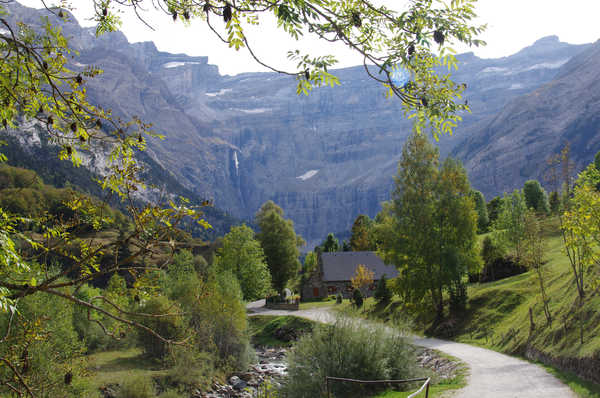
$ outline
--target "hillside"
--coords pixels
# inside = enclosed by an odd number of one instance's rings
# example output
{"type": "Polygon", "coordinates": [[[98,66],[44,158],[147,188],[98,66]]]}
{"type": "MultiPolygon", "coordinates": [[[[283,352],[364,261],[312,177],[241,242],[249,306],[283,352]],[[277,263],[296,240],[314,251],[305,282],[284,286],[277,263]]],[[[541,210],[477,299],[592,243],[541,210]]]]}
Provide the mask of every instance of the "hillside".
{"type": "MultiPolygon", "coordinates": [[[[71,43],[81,53],[71,66],[76,69],[92,64],[104,69],[104,75],[88,82],[90,99],[112,109],[117,116],[129,118],[135,115],[153,124],[157,132],[166,134],[167,140],[151,142],[148,154],[181,184],[203,198],[214,199],[216,206],[241,219],[251,219],[261,204],[270,199],[278,203],[294,222],[297,230],[312,246],[329,232],[348,231],[355,216],[361,212],[374,217],[381,201],[388,198],[402,143],[410,130],[410,123],[403,119],[399,101],[385,98],[383,89],[358,66],[335,71],[343,84],[339,87],[314,90],[309,97],[296,96],[294,79],[271,73],[247,73],[234,76],[221,76],[216,66],[208,64],[208,58],[161,52],[151,43],[128,43],[124,35],[117,32],[95,39],[92,30],[81,28],[73,19],[69,22],[60,22],[71,43]]],[[[463,140],[494,136],[495,132],[484,128],[506,105],[552,81],[574,56],[584,53],[591,46],[560,43],[557,37],[547,37],[511,56],[498,59],[481,59],[470,53],[459,55],[460,68],[455,74],[455,80],[468,84],[466,97],[473,112],[464,116],[464,121],[453,136],[442,139],[440,145],[444,154],[456,147],[464,148],[463,140]]],[[[473,185],[488,195],[504,189],[504,185],[490,185],[480,162],[460,153],[468,167],[473,185]]],[[[40,12],[11,3],[11,18],[38,24],[40,12]]]]}
{"type": "MultiPolygon", "coordinates": [[[[600,394],[600,316],[600,292],[590,287],[584,305],[580,308],[577,301],[577,293],[568,259],[563,251],[563,243],[556,217],[549,217],[542,222],[546,248],[544,274],[550,309],[553,320],[548,326],[543,310],[537,275],[532,271],[493,282],[469,284],[467,310],[460,316],[451,317],[435,332],[438,337],[480,346],[541,362],[563,372],[560,376],[583,397],[597,398],[600,394]],[[534,327],[532,331],[529,312],[531,307],[534,327]],[[573,378],[573,374],[592,383],[573,378]]],[[[398,318],[414,320],[414,328],[422,332],[430,327],[434,315],[420,312],[416,319],[411,318],[414,308],[405,308],[397,296],[387,305],[377,305],[369,299],[365,316],[386,320],[398,318]]]]}
{"type": "Polygon", "coordinates": [[[458,322],[452,338],[462,342],[488,346],[494,349],[536,360],[563,370],[573,372],[586,379],[600,385],[600,315],[597,310],[600,306],[600,296],[598,291],[590,288],[583,307],[577,305],[577,294],[568,260],[563,251],[563,242],[557,227],[557,219],[546,221],[546,273],[547,291],[550,299],[549,306],[553,318],[552,325],[547,325],[542,306],[537,277],[532,270],[521,275],[490,283],[472,285],[469,290],[469,308],[466,316],[458,322]],[[529,308],[533,311],[534,330],[530,332],[529,308]]]}

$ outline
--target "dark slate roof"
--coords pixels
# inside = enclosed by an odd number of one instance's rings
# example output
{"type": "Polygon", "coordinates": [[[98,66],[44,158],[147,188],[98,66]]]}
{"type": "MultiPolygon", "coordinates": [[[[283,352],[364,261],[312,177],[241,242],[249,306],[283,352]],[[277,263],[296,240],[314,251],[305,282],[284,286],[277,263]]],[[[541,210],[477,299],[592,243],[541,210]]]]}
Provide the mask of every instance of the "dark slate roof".
{"type": "Polygon", "coordinates": [[[373,252],[326,252],[321,254],[323,267],[323,281],[348,281],[354,276],[357,266],[361,264],[367,267],[374,272],[374,280],[378,280],[385,274],[387,278],[392,278],[398,275],[397,269],[393,266],[387,265],[373,252]]]}

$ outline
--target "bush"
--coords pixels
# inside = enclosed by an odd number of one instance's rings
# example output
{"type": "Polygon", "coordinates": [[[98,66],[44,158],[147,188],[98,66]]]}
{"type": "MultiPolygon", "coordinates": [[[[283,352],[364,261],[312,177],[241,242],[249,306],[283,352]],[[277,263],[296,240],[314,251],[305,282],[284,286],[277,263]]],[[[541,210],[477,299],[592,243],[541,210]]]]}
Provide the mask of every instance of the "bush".
{"type": "Polygon", "coordinates": [[[342,304],[343,298],[341,293],[338,293],[336,297],[336,304],[342,304]]]}
{"type": "Polygon", "coordinates": [[[241,297],[242,293],[238,282],[234,275],[228,271],[218,275],[212,274],[207,282],[199,289],[202,293],[200,300],[196,300],[194,306],[190,306],[188,310],[191,314],[190,325],[196,333],[198,348],[204,351],[210,350],[217,359],[217,367],[223,368],[227,367],[237,370],[244,369],[253,358],[253,351],[249,344],[246,310],[241,297]]]}
{"type": "Polygon", "coordinates": [[[361,289],[354,289],[353,294],[353,300],[354,304],[357,308],[361,308],[363,304],[363,296],[360,290],[361,289]]]}
{"type": "Polygon", "coordinates": [[[498,258],[505,256],[505,251],[503,247],[497,242],[491,239],[490,236],[486,236],[483,241],[482,245],[481,254],[483,260],[486,265],[491,263],[498,258]]]}
{"type": "Polygon", "coordinates": [[[390,301],[392,297],[392,293],[388,286],[387,285],[387,281],[385,276],[384,274],[378,282],[376,289],[374,293],[374,298],[379,302],[388,302],[390,301]]]}
{"type": "Polygon", "coordinates": [[[206,389],[210,387],[212,377],[214,376],[214,359],[209,353],[203,352],[198,352],[186,346],[175,346],[173,349],[174,365],[168,370],[165,380],[167,385],[175,386],[188,392],[198,389],[206,389]]]}
{"type": "MultiPolygon", "coordinates": [[[[324,378],[329,376],[369,380],[394,379],[404,379],[415,377],[417,368],[414,350],[403,337],[396,333],[392,333],[384,325],[374,324],[366,325],[359,320],[350,318],[338,318],[333,325],[320,325],[315,328],[312,334],[303,336],[289,355],[288,379],[282,390],[290,398],[311,398],[325,395],[324,378]]],[[[331,389],[335,396],[352,397],[364,397],[374,390],[374,386],[359,386],[354,384],[334,383],[331,389]]]]}
{"type": "Polygon", "coordinates": [[[505,256],[503,257],[497,258],[489,264],[485,265],[480,278],[480,282],[490,282],[516,275],[526,272],[527,268],[519,263],[513,256],[505,256]]]}
{"type": "Polygon", "coordinates": [[[119,391],[116,398],[152,398],[156,396],[153,385],[152,380],[146,377],[141,376],[137,377],[128,379],[123,382],[119,391]]]}

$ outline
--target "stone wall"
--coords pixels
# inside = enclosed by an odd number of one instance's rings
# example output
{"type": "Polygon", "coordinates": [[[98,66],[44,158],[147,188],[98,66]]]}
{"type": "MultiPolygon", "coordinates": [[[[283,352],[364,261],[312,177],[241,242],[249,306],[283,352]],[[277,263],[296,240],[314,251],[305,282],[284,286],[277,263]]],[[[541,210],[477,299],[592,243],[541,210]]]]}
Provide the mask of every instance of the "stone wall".
{"type": "Polygon", "coordinates": [[[547,365],[552,366],[561,370],[574,373],[581,378],[600,385],[600,355],[597,354],[595,357],[580,358],[564,357],[556,357],[529,346],[524,353],[526,357],[531,360],[538,361],[547,365]]]}

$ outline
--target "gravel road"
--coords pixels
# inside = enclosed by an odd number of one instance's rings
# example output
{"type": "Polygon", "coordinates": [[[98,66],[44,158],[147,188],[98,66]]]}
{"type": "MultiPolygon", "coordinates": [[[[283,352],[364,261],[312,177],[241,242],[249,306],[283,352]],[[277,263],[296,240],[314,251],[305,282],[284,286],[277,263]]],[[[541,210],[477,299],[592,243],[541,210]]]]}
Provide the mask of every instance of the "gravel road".
{"type": "MultiPolygon", "coordinates": [[[[467,364],[470,369],[470,375],[467,382],[467,386],[454,394],[452,398],[545,398],[549,397],[564,398],[576,398],[577,396],[565,385],[538,365],[486,349],[465,344],[430,338],[416,338],[412,339],[416,345],[438,350],[458,358],[467,364]]],[[[249,315],[292,315],[330,324],[335,318],[326,308],[294,311],[271,310],[264,308],[264,300],[248,304],[249,315]]]]}

